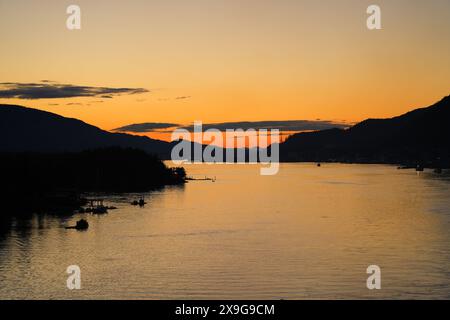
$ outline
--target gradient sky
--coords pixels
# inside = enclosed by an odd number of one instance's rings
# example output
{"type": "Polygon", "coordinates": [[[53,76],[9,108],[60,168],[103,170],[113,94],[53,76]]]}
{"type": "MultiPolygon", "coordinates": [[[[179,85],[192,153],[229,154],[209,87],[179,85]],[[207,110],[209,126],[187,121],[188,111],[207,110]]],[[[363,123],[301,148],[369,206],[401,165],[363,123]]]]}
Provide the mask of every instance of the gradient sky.
{"type": "Polygon", "coordinates": [[[0,98],[0,103],[12,103],[45,110],[80,119],[108,130],[133,123],[154,122],[190,123],[196,120],[208,122],[315,119],[357,121],[370,117],[390,117],[414,108],[429,105],[450,93],[450,0],[419,1],[415,0],[376,1],[348,0],[134,0],[127,1],[93,0],[0,0],[0,37],[1,41],[0,82],[37,82],[46,79],[66,84],[93,86],[142,88],[149,89],[148,93],[118,96],[112,99],[80,98],[25,100],[0,98]],[[381,5],[383,30],[369,31],[366,27],[366,8],[371,4],[381,5]],[[82,31],[66,30],[66,7],[77,3],[82,9],[82,31]]]}

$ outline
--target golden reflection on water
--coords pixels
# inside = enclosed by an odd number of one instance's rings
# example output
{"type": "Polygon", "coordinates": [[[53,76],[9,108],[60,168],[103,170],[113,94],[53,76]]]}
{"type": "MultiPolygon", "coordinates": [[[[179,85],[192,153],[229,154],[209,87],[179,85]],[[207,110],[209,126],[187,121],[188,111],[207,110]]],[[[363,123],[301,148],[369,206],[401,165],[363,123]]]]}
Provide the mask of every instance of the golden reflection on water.
{"type": "Polygon", "coordinates": [[[133,195],[117,195],[108,197],[108,203],[120,208],[104,216],[77,215],[64,218],[45,216],[26,221],[14,221],[0,239],[0,298],[31,298],[196,299],[233,298],[237,299],[380,298],[450,298],[449,262],[450,258],[449,224],[450,220],[450,178],[425,172],[419,175],[412,171],[397,170],[391,166],[326,164],[319,168],[312,164],[282,164],[279,174],[274,176],[260,176],[258,165],[187,165],[188,175],[218,177],[216,182],[192,181],[182,187],[171,187],[148,194],[146,207],[141,209],[128,204],[133,195]],[[73,264],[80,265],[82,272],[82,291],[69,291],[66,287],[66,267],[73,264]],[[382,269],[382,290],[372,292],[366,288],[366,268],[374,263],[382,269]],[[62,228],[81,218],[86,216],[91,226],[86,233],[62,228]]]}

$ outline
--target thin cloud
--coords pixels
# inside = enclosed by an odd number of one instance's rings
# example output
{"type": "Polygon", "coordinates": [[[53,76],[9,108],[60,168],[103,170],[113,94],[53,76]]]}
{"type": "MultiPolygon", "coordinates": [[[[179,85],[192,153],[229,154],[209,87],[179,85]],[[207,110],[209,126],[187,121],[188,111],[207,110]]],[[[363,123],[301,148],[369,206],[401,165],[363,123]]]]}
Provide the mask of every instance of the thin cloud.
{"type": "Polygon", "coordinates": [[[179,96],[174,99],[179,100],[184,100],[189,99],[192,97],[190,96],[179,96]]]}
{"type": "MultiPolygon", "coordinates": [[[[209,124],[203,124],[202,126],[203,130],[213,129],[217,129],[221,131],[224,131],[228,129],[233,130],[241,129],[245,130],[252,129],[258,130],[265,129],[271,130],[276,129],[285,132],[314,131],[335,128],[346,128],[350,126],[345,123],[323,120],[289,120],[285,121],[258,121],[236,122],[213,123],[209,124]]],[[[189,131],[193,131],[194,129],[193,125],[182,127],[189,131]]]]}
{"type": "Polygon", "coordinates": [[[151,122],[153,123],[144,123],[127,125],[119,128],[114,129],[111,131],[122,132],[127,132],[140,133],[153,132],[157,131],[161,129],[165,129],[178,127],[180,126],[179,124],[169,123],[157,123],[151,122]]]}
{"type": "MultiPolygon", "coordinates": [[[[277,129],[281,132],[290,132],[315,131],[336,128],[341,128],[341,129],[349,127],[351,125],[341,122],[337,122],[325,120],[289,120],[285,121],[279,121],[231,122],[202,124],[203,131],[210,129],[217,129],[220,131],[243,129],[244,130],[253,129],[257,130],[266,129],[270,130],[277,129]]],[[[145,133],[158,131],[161,132],[169,133],[176,129],[184,129],[190,132],[194,131],[193,125],[185,126],[179,124],[169,123],[157,123],[152,122],[148,123],[143,123],[127,125],[119,128],[113,129],[113,131],[122,132],[145,133]],[[170,129],[173,128],[173,130],[161,130],[164,129],[170,129]]]]}
{"type": "Polygon", "coordinates": [[[87,97],[97,97],[110,99],[116,96],[125,95],[130,95],[148,93],[149,90],[142,88],[121,88],[103,87],[81,86],[77,85],[56,83],[46,80],[40,83],[14,83],[8,82],[0,83],[0,98],[10,99],[14,98],[19,99],[53,99],[64,98],[87,97]]]}

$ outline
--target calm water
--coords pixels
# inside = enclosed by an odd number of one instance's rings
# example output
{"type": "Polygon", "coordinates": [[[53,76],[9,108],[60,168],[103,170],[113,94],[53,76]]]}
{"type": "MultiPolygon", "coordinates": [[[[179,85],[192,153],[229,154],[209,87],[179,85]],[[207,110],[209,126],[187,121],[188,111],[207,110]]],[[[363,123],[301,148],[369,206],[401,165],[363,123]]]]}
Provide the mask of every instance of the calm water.
{"type": "Polygon", "coordinates": [[[4,227],[0,240],[0,298],[46,299],[51,298],[173,299],[236,298],[240,299],[383,298],[450,298],[450,178],[445,175],[398,170],[390,166],[364,165],[328,165],[318,168],[311,164],[284,164],[277,176],[260,176],[258,167],[253,165],[198,165],[186,167],[190,175],[217,177],[217,182],[193,181],[182,187],[171,187],[147,195],[147,205],[142,209],[129,205],[133,195],[107,197],[107,204],[120,208],[104,216],[77,215],[65,218],[38,217],[25,221],[11,221],[11,227],[4,227]],[[376,292],[366,289],[366,268],[373,263],[382,268],[382,289],[376,292]],[[66,267],[75,264],[81,267],[82,291],[69,291],[66,287],[66,267]],[[81,218],[87,218],[91,226],[87,233],[63,228],[81,218]]]}

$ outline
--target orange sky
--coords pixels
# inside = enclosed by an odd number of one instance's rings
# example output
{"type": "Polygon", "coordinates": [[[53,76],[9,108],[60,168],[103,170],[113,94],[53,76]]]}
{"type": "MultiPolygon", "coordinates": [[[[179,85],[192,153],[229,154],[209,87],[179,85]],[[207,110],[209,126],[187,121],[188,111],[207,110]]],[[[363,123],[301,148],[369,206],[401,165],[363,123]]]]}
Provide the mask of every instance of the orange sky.
{"type": "Polygon", "coordinates": [[[357,0],[336,1],[296,0],[152,0],[110,1],[0,0],[0,35],[1,41],[0,82],[29,83],[47,79],[66,84],[109,87],[147,88],[149,93],[102,99],[96,97],[34,100],[0,99],[0,103],[13,103],[41,109],[80,119],[108,130],[131,123],[154,122],[191,123],[196,120],[207,122],[314,119],[357,121],[370,117],[390,117],[414,108],[429,105],[450,93],[450,2],[446,0],[421,1],[413,0],[376,1],[381,6],[383,30],[369,31],[366,27],[366,9],[373,1],[357,0]],[[68,31],[65,26],[67,5],[77,3],[82,9],[82,31],[68,31]]]}

